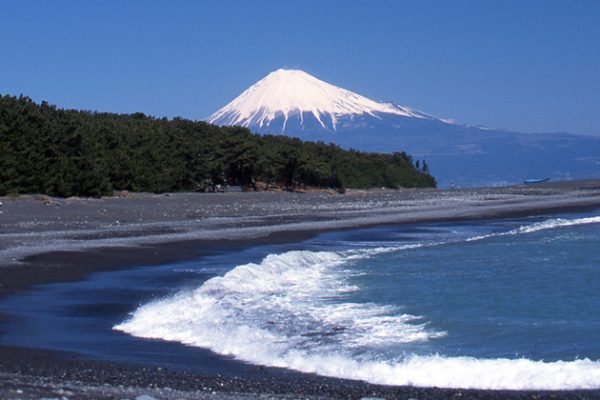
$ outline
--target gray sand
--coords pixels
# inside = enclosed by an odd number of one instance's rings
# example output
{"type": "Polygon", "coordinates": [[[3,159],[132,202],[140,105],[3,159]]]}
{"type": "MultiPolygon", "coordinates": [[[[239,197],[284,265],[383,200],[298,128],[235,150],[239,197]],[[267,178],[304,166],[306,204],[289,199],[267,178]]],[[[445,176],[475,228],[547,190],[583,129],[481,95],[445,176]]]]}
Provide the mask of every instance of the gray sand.
{"type": "Polygon", "coordinates": [[[60,199],[43,196],[21,196],[16,198],[0,197],[0,266],[16,265],[25,257],[45,252],[95,248],[118,247],[189,240],[233,240],[265,237],[278,232],[317,231],[383,224],[495,218],[540,214],[565,210],[600,207],[600,181],[576,181],[549,184],[461,190],[404,190],[350,191],[344,195],[326,192],[290,193],[276,193],[270,192],[201,194],[197,193],[151,194],[127,194],[123,196],[97,199],[76,198],[60,199]]]}

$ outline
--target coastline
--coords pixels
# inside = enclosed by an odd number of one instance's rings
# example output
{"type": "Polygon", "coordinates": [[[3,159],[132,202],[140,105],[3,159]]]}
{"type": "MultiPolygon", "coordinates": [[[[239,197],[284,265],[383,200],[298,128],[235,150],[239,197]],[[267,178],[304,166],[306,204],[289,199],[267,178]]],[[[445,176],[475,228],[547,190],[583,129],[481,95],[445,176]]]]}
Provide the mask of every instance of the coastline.
{"type": "MultiPolygon", "coordinates": [[[[38,284],[78,280],[93,272],[179,261],[261,244],[298,242],[320,232],[384,224],[427,223],[462,220],[506,218],[600,208],[600,181],[581,181],[530,186],[452,190],[357,191],[343,196],[325,193],[303,193],[176,194],[164,195],[137,194],[121,198],[95,199],[49,199],[41,196],[2,200],[0,262],[0,297],[38,284]]],[[[600,398],[600,391],[544,392],[516,392],[380,386],[295,373],[269,375],[263,381],[218,377],[200,377],[178,372],[79,359],[75,356],[35,350],[0,347],[0,397],[7,398],[19,386],[33,385],[46,395],[59,393],[52,387],[75,386],[79,398],[85,398],[83,389],[89,390],[90,398],[126,396],[125,388],[133,386],[141,390],[155,390],[149,395],[157,398],[214,396],[211,392],[218,392],[224,398],[256,398],[258,393],[268,393],[276,398],[312,397],[339,398],[379,397],[392,398],[557,398],[600,398]],[[90,387],[105,383],[111,386],[104,392],[95,392],[90,387]],[[183,393],[164,392],[165,386],[183,393]]]]}
{"type": "Polygon", "coordinates": [[[389,386],[370,384],[365,382],[324,377],[287,371],[279,371],[273,368],[264,368],[264,376],[258,379],[218,376],[200,376],[196,374],[159,368],[153,368],[136,365],[84,360],[67,354],[56,354],[48,351],[0,347],[0,352],[4,355],[0,359],[0,399],[38,399],[44,397],[87,399],[141,398],[146,400],[155,399],[213,399],[217,400],[276,399],[411,399],[428,400],[451,399],[490,399],[494,400],[551,399],[579,400],[600,398],[600,390],[548,391],[525,391],[428,388],[405,386],[389,386]]]}
{"type": "Polygon", "coordinates": [[[57,199],[39,195],[0,199],[0,297],[36,284],[78,280],[89,273],[145,265],[155,265],[200,257],[221,248],[242,247],[262,244],[299,242],[321,232],[390,224],[427,223],[524,217],[543,214],[600,209],[600,180],[549,182],[548,183],[507,187],[451,190],[414,189],[400,190],[350,191],[345,196],[326,192],[302,193],[269,192],[210,194],[186,193],[162,194],[127,194],[123,196],[97,199],[79,198],[57,199]]]}

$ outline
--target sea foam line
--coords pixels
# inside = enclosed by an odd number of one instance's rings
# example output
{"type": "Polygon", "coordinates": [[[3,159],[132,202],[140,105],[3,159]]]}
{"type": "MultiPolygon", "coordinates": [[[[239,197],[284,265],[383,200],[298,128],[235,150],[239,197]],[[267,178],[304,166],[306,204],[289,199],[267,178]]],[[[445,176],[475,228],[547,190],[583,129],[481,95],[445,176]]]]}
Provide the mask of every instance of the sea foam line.
{"type": "Polygon", "coordinates": [[[176,341],[190,345],[209,348],[218,353],[231,355],[250,362],[292,367],[281,361],[273,361],[298,352],[315,350],[327,354],[341,348],[345,351],[375,347],[392,343],[405,343],[426,341],[446,334],[431,329],[420,317],[403,313],[396,307],[371,303],[357,303],[346,300],[347,294],[359,289],[346,281],[354,272],[340,267],[357,259],[393,250],[387,248],[377,248],[363,251],[329,252],[293,251],[277,255],[269,255],[259,264],[252,263],[238,266],[221,277],[211,278],[196,290],[181,292],[173,296],[144,305],[137,309],[129,320],[113,328],[136,336],[176,341]]]}
{"type": "Polygon", "coordinates": [[[316,356],[308,354],[290,354],[279,360],[269,360],[281,367],[292,368],[302,372],[315,373],[325,376],[361,380],[376,384],[403,386],[437,387],[454,388],[498,390],[559,390],[596,389],[600,388],[600,362],[585,359],[570,361],[545,362],[526,359],[479,359],[471,357],[446,357],[438,355],[428,356],[412,356],[396,362],[388,361],[362,361],[337,355],[323,356],[316,356]]]}
{"type": "Polygon", "coordinates": [[[550,219],[529,225],[524,225],[516,229],[505,232],[482,235],[469,238],[465,241],[475,241],[493,237],[513,235],[533,233],[536,232],[558,228],[600,223],[600,216],[595,216],[593,217],[589,217],[573,219],[566,219],[560,218],[550,219]]]}
{"type": "MultiPolygon", "coordinates": [[[[600,389],[600,362],[586,359],[571,361],[544,362],[525,359],[480,359],[469,357],[420,356],[414,355],[393,360],[374,360],[355,351],[389,344],[419,342],[435,339],[446,334],[432,329],[418,316],[403,314],[393,307],[371,303],[361,304],[343,301],[346,294],[359,289],[347,283],[348,273],[342,266],[355,260],[385,253],[420,247],[424,244],[405,245],[336,252],[295,251],[268,256],[259,264],[247,264],[236,267],[223,276],[208,280],[200,288],[147,304],[137,309],[130,319],[113,328],[139,337],[161,339],[210,349],[215,352],[255,364],[293,369],[298,371],[342,378],[357,379],[379,384],[491,389],[600,389]]],[[[467,239],[477,240],[488,237],[529,233],[552,228],[600,222],[600,216],[570,220],[552,219],[502,233],[467,239]]]]}

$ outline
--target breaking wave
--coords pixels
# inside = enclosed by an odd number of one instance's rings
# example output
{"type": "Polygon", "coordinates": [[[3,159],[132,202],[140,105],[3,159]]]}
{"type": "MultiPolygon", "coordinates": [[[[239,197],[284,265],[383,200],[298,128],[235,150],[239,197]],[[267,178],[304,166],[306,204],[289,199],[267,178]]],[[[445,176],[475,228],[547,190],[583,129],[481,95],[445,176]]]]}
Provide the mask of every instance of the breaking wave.
{"type": "MultiPolygon", "coordinates": [[[[525,359],[481,359],[470,357],[449,357],[441,355],[419,355],[400,350],[392,357],[376,350],[387,348],[403,349],[403,345],[426,342],[445,336],[447,332],[436,330],[421,316],[403,313],[401,307],[375,303],[350,301],[351,294],[361,289],[349,282],[360,272],[350,267],[355,261],[385,253],[417,248],[419,244],[333,252],[294,251],[268,256],[259,264],[252,263],[238,266],[222,276],[210,279],[197,289],[184,292],[140,306],[129,319],[113,328],[138,337],[167,340],[204,348],[248,362],[261,365],[286,368],[333,377],[357,379],[379,384],[491,389],[571,389],[600,388],[600,362],[587,359],[548,362],[525,359]]],[[[554,219],[522,227],[503,233],[466,239],[477,240],[492,236],[521,234],[559,227],[600,222],[600,217],[569,220],[554,219]]]]}
{"type": "Polygon", "coordinates": [[[547,230],[558,228],[600,223],[600,216],[593,216],[595,217],[590,217],[574,219],[564,219],[560,218],[550,219],[544,221],[522,226],[516,229],[511,230],[507,232],[488,234],[465,239],[468,241],[473,241],[480,240],[492,237],[514,235],[532,233],[547,230]]]}

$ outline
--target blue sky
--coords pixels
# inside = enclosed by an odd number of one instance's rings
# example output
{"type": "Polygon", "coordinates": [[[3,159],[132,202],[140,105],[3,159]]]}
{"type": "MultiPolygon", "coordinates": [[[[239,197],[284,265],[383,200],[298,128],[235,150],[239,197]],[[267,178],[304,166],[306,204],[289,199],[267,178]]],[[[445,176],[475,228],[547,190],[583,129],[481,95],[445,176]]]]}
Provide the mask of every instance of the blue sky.
{"type": "Polygon", "coordinates": [[[451,118],[463,123],[528,132],[562,131],[600,135],[600,1],[569,0],[561,1],[543,0],[370,1],[296,0],[184,1],[0,0],[0,94],[23,94],[64,107],[117,112],[143,112],[151,115],[203,119],[238,95],[244,89],[274,69],[285,67],[302,69],[326,81],[378,100],[393,100],[443,118],[451,118]]]}

